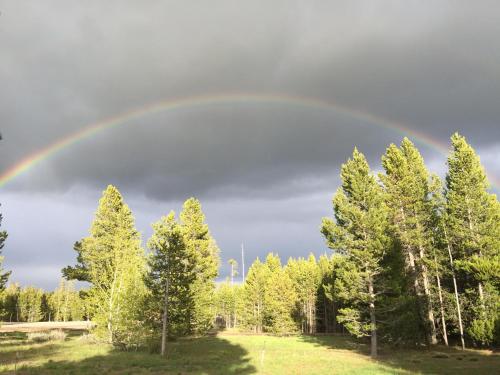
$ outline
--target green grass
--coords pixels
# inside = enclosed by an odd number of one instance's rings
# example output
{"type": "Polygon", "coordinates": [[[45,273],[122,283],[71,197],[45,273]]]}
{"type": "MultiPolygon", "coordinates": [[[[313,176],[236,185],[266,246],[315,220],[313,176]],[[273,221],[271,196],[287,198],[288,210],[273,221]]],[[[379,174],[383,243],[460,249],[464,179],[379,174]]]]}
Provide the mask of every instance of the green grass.
{"type": "Polygon", "coordinates": [[[287,337],[228,335],[222,335],[202,338],[184,339],[169,343],[169,356],[165,359],[158,355],[141,352],[126,352],[118,351],[107,345],[94,343],[81,339],[81,333],[72,332],[66,340],[37,343],[28,342],[24,333],[0,333],[0,374],[41,374],[250,374],[409,374],[413,373],[432,374],[499,374],[500,364],[500,355],[485,351],[463,351],[441,347],[436,350],[394,350],[383,348],[378,361],[371,360],[367,354],[368,346],[345,337],[335,336],[317,336],[287,337]]]}

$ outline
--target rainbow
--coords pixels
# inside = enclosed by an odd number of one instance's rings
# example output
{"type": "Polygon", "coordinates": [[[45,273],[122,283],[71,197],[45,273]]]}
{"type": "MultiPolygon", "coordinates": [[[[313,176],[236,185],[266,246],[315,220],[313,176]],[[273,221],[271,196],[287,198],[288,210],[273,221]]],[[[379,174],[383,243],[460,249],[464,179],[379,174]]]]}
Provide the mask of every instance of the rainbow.
{"type": "MultiPolygon", "coordinates": [[[[89,125],[80,130],[62,138],[42,149],[31,154],[12,166],[0,175],[0,188],[50,157],[75,144],[98,134],[103,131],[121,126],[145,116],[163,112],[225,104],[251,103],[256,104],[273,104],[290,105],[312,109],[332,111],[339,114],[399,133],[434,149],[443,154],[447,154],[449,146],[421,132],[411,129],[405,124],[394,122],[372,114],[332,102],[316,98],[278,94],[244,93],[226,93],[224,94],[191,96],[171,99],[166,99],[133,109],[89,125]]],[[[494,186],[496,189],[499,184],[495,182],[494,186]]]]}

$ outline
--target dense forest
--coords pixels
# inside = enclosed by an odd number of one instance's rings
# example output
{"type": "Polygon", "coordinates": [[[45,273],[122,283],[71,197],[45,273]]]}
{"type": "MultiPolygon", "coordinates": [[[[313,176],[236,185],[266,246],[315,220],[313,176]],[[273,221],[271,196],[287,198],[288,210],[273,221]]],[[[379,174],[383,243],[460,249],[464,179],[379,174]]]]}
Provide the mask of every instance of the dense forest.
{"type": "MultiPolygon", "coordinates": [[[[153,224],[153,234],[144,249],[131,212],[116,187],[108,186],[99,202],[88,236],[75,243],[76,264],[62,269],[63,278],[56,290],[50,293],[31,286],[20,288],[18,284],[6,285],[10,273],[2,271],[0,258],[0,319],[4,321],[79,320],[85,319],[93,322],[95,336],[122,348],[148,347],[164,353],[169,339],[190,335],[203,335],[215,329],[237,329],[241,331],[282,335],[288,334],[343,333],[370,339],[372,356],[376,357],[378,341],[395,345],[428,345],[495,346],[500,344],[500,204],[496,196],[490,193],[487,178],[478,156],[462,135],[452,135],[445,180],[429,172],[419,151],[406,137],[399,146],[390,145],[381,159],[382,173],[373,174],[364,155],[356,149],[340,170],[341,184],[333,196],[333,215],[322,220],[319,230],[332,252],[327,255],[288,259],[285,265],[275,252],[254,261],[241,284],[233,281],[240,267],[234,259],[221,265],[218,246],[211,234],[199,201],[193,197],[187,200],[178,216],[172,211],[153,224]],[[231,269],[230,279],[216,283],[222,265],[231,269]],[[85,281],[88,287],[76,291],[73,280],[85,281]]],[[[0,250],[8,236],[5,232],[0,232],[0,250]]]]}

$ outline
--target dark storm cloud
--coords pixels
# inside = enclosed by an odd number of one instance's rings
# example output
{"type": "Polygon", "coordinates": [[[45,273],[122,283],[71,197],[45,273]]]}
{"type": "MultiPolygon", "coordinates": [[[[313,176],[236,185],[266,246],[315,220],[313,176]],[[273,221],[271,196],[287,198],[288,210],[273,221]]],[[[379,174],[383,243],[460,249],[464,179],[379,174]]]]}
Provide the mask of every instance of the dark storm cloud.
{"type": "MultiPolygon", "coordinates": [[[[230,91],[282,92],[319,97],[406,123],[444,141],[456,130],[464,132],[479,148],[489,146],[500,137],[500,84],[497,78],[500,59],[500,21],[500,8],[493,3],[473,6],[464,2],[437,2],[433,4],[384,2],[376,6],[369,2],[342,5],[331,2],[247,2],[216,2],[207,7],[176,2],[125,3],[121,2],[70,2],[26,3],[6,2],[0,22],[0,43],[2,47],[0,108],[4,137],[1,164],[5,168],[28,153],[97,120],[161,98],[230,91]]],[[[367,129],[342,116],[292,108],[261,106],[213,108],[174,115],[162,115],[137,121],[141,124],[104,133],[51,159],[27,176],[22,187],[36,190],[80,184],[101,185],[109,181],[139,188],[151,196],[168,198],[186,190],[202,193],[230,185],[243,191],[260,190],[307,175],[316,176],[333,171],[357,143],[375,163],[389,141],[399,141],[399,134],[367,129]]]]}
{"type": "MultiPolygon", "coordinates": [[[[446,143],[451,133],[461,131],[480,153],[489,172],[500,176],[500,70],[500,7],[497,2],[439,1],[357,1],[286,1],[137,2],[121,1],[50,1],[38,2],[4,1],[0,6],[0,130],[4,139],[0,144],[0,170],[4,170],[30,154],[90,124],[161,99],[225,92],[260,92],[315,97],[406,124],[410,128],[446,143]]],[[[380,156],[389,142],[399,142],[402,134],[335,112],[283,104],[229,103],[146,116],[78,143],[44,161],[3,188],[2,209],[10,236],[6,247],[7,263],[17,280],[53,286],[57,269],[73,260],[72,242],[84,236],[101,190],[110,182],[119,186],[137,216],[139,229],[148,234],[148,224],[192,194],[202,198],[214,234],[221,246],[224,261],[235,256],[232,252],[245,239],[250,258],[274,249],[286,256],[325,251],[318,227],[321,216],[330,214],[330,199],[338,184],[338,169],[356,145],[366,153],[374,169],[380,169],[380,156]],[[35,249],[31,239],[39,238],[35,249]]],[[[445,159],[430,147],[417,142],[432,169],[443,174],[445,159]]]]}

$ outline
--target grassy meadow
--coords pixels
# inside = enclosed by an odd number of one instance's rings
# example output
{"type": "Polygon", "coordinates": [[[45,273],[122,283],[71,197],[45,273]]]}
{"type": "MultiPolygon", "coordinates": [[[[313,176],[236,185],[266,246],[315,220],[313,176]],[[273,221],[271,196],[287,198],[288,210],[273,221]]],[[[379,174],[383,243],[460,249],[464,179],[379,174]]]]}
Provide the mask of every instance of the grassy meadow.
{"type": "Polygon", "coordinates": [[[301,336],[283,337],[228,334],[199,338],[182,339],[169,343],[169,351],[166,359],[154,354],[143,352],[127,352],[115,350],[109,345],[95,343],[83,331],[68,331],[66,338],[39,342],[36,336],[21,332],[0,332],[0,374],[411,374],[415,373],[430,374],[494,374],[500,372],[500,355],[487,351],[468,350],[463,351],[441,347],[435,350],[415,350],[382,348],[380,358],[376,361],[369,358],[367,345],[342,336],[301,336]]]}

